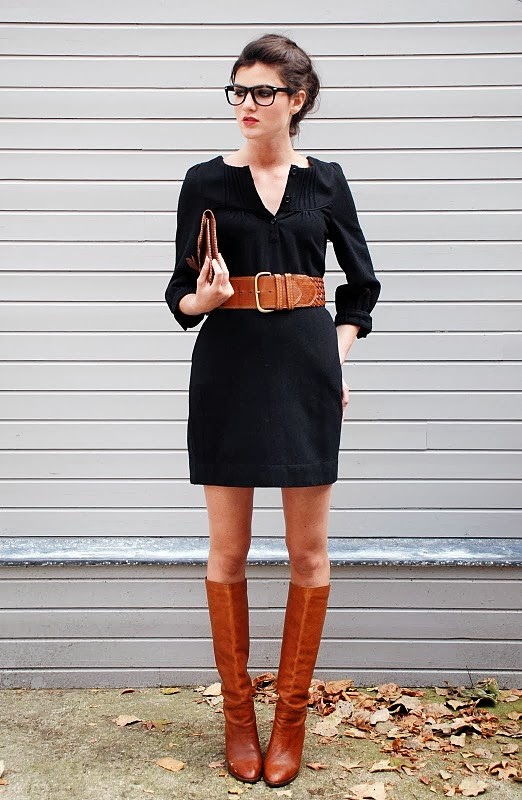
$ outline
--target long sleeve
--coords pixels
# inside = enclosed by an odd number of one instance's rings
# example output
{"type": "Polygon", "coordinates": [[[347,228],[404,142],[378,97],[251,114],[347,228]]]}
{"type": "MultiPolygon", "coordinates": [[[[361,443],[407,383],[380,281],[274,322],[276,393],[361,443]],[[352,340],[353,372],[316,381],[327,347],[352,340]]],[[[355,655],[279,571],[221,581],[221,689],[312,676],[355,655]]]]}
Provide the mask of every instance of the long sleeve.
{"type": "Polygon", "coordinates": [[[196,164],[187,171],[180,192],[177,211],[177,221],[175,249],[175,266],[174,271],[165,291],[165,299],[176,320],[185,331],[190,327],[194,327],[202,321],[206,314],[191,315],[183,313],[179,308],[179,303],[182,297],[190,293],[195,293],[198,275],[197,271],[186,263],[186,258],[195,255],[196,244],[205,200],[201,187],[198,172],[200,165],[196,164]]]}
{"type": "Polygon", "coordinates": [[[336,162],[332,162],[334,181],[332,209],[328,227],[328,237],[332,242],[338,263],[346,274],[347,282],[336,287],[335,296],[335,325],[348,324],[360,325],[360,329],[357,334],[357,338],[366,337],[372,328],[371,312],[375,305],[379,296],[381,285],[375,274],[367,244],[359,223],[356,209],[352,195],[341,166],[336,162]]]}

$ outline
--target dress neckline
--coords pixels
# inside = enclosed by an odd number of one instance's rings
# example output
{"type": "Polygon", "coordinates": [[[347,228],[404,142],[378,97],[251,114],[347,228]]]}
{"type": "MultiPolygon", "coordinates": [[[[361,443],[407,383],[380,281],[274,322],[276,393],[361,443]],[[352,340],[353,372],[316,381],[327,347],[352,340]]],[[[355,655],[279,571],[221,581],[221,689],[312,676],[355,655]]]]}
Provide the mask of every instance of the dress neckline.
{"type": "Polygon", "coordinates": [[[261,211],[275,221],[280,214],[285,210],[290,210],[290,207],[285,208],[286,203],[290,199],[288,193],[290,184],[296,174],[301,174],[304,176],[313,171],[315,166],[313,157],[306,156],[309,161],[309,167],[302,167],[296,164],[290,164],[287,179],[280,205],[275,214],[265,206],[258,191],[249,165],[234,166],[226,163],[222,155],[220,157],[224,167],[228,167],[238,175],[245,176],[246,180],[246,190],[250,192],[250,195],[254,203],[257,204],[261,211]]]}
{"type": "MultiPolygon", "coordinates": [[[[305,167],[294,164],[290,164],[289,173],[294,168],[303,171],[307,171],[315,166],[314,162],[316,157],[306,156],[306,157],[309,162],[309,166],[305,167]]],[[[250,165],[232,165],[226,162],[223,155],[220,155],[223,164],[227,167],[238,170],[247,170],[251,171],[250,165]]]]}

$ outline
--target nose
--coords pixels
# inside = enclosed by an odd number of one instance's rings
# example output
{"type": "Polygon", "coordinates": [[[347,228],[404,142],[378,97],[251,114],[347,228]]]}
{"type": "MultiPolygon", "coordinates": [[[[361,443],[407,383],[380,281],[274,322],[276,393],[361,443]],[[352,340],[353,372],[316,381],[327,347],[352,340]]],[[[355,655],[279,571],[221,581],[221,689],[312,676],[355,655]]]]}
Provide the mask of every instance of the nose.
{"type": "Polygon", "coordinates": [[[242,105],[250,110],[253,109],[255,110],[257,108],[257,104],[255,102],[253,98],[252,91],[250,90],[247,94],[245,99],[242,105]]]}

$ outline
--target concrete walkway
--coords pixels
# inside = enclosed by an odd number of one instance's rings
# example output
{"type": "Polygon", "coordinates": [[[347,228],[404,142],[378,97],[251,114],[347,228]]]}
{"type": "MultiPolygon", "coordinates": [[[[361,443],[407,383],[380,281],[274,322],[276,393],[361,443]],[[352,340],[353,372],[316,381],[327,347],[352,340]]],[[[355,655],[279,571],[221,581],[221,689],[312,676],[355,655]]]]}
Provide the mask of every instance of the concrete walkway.
{"type": "MultiPolygon", "coordinates": [[[[496,735],[487,737],[468,730],[459,746],[450,745],[448,735],[437,737],[437,750],[433,738],[392,733],[398,717],[369,725],[361,730],[341,721],[328,737],[311,732],[323,718],[310,707],[301,772],[292,783],[278,790],[267,787],[262,780],[252,786],[231,778],[222,766],[224,755],[224,719],[220,709],[221,698],[204,698],[200,687],[181,687],[179,693],[167,694],[160,688],[142,689],[0,690],[0,761],[5,766],[0,781],[0,800],[99,800],[190,799],[291,797],[295,800],[314,798],[372,798],[376,800],[421,800],[454,795],[445,793],[465,780],[482,781],[487,785],[479,794],[489,800],[521,800],[522,784],[506,774],[517,769],[522,778],[521,738],[496,735]],[[504,779],[484,770],[502,759],[506,762],[504,779]],[[174,760],[166,765],[182,761],[185,767],[174,772],[155,762],[165,758],[174,760]],[[369,771],[370,766],[387,761],[395,770],[369,771]],[[125,715],[142,721],[120,726],[114,721],[125,715]],[[362,784],[372,785],[368,793],[356,788],[362,784]],[[306,763],[325,765],[316,770],[306,763]]],[[[275,706],[264,703],[263,696],[255,701],[262,750],[266,749],[275,706]]],[[[500,703],[486,710],[515,729],[519,723],[506,715],[522,713],[522,698],[515,702],[500,703]]],[[[430,688],[421,703],[444,703],[430,688]]],[[[451,717],[441,717],[440,722],[451,722],[451,717]]]]}

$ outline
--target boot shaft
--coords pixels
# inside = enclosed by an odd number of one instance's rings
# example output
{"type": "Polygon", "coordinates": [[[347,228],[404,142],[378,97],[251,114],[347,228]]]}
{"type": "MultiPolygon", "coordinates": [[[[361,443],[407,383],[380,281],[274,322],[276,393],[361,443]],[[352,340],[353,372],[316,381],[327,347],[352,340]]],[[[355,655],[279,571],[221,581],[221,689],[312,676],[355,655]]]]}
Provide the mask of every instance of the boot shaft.
{"type": "Polygon", "coordinates": [[[330,584],[317,587],[305,587],[289,582],[288,593],[277,682],[277,690],[283,705],[295,708],[306,706],[308,701],[308,692],[315,667],[325,621],[330,590],[330,584]]]}

